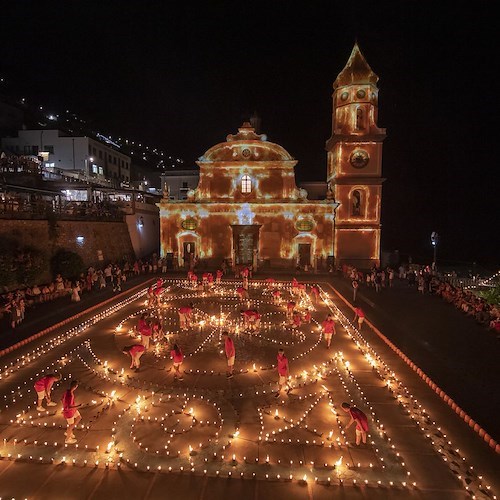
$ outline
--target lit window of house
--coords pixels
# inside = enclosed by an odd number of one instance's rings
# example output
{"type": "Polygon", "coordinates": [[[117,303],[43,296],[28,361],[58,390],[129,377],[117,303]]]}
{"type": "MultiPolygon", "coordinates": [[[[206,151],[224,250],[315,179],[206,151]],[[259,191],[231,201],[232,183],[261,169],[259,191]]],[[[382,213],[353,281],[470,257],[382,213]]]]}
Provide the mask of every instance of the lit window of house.
{"type": "Polygon", "coordinates": [[[252,185],[250,176],[246,175],[245,174],[242,178],[241,183],[241,189],[242,193],[251,193],[252,189],[252,185]]]}

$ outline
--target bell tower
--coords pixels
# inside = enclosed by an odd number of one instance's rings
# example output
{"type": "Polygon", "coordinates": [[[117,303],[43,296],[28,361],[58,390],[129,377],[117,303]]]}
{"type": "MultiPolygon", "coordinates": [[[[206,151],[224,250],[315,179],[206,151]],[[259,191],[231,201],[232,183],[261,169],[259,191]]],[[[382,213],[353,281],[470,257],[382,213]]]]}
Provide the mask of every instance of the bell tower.
{"type": "Polygon", "coordinates": [[[346,65],[337,77],[333,85],[332,135],[326,143],[328,195],[341,205],[336,209],[334,244],[334,255],[337,263],[350,263],[360,268],[367,268],[380,263],[380,220],[382,185],[382,147],[386,134],[385,129],[377,127],[378,111],[378,77],[369,66],[356,42],[346,65]]]}

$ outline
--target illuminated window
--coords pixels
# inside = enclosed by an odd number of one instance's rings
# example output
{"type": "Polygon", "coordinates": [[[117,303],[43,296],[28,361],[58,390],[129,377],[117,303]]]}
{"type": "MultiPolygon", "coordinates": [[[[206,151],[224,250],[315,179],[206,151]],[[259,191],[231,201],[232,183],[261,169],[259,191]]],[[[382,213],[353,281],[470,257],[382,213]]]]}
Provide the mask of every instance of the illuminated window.
{"type": "Polygon", "coordinates": [[[252,189],[252,185],[250,176],[246,175],[245,174],[242,178],[241,183],[241,189],[242,193],[247,193],[245,194],[251,193],[252,189]]]}

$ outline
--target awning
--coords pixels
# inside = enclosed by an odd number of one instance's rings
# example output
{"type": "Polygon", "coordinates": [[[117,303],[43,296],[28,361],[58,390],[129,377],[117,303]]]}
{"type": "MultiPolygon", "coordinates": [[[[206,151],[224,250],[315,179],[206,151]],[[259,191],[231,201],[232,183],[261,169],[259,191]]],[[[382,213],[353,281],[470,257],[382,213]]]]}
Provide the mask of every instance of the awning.
{"type": "Polygon", "coordinates": [[[20,192],[34,192],[42,194],[54,196],[62,194],[60,190],[53,190],[34,187],[26,186],[22,186],[5,183],[6,184],[0,184],[0,188],[3,190],[8,190],[20,192]]]}

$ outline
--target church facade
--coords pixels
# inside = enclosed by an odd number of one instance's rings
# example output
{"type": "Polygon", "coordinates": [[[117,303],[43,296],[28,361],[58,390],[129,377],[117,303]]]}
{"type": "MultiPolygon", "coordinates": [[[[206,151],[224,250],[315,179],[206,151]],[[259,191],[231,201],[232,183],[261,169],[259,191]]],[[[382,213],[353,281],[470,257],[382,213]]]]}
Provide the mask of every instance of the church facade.
{"type": "Polygon", "coordinates": [[[209,267],[219,267],[223,261],[230,265],[251,265],[255,267],[278,267],[310,269],[325,268],[332,262],[351,262],[361,267],[378,263],[380,250],[381,145],[386,132],[376,127],[377,90],[375,77],[356,44],[349,61],[334,83],[332,136],[327,143],[328,159],[328,194],[326,200],[308,200],[306,191],[296,186],[294,169],[297,162],[283,147],[269,141],[246,122],[239,128],[237,133],[209,149],[197,162],[200,170],[198,187],[187,192],[187,200],[171,201],[167,188],[160,204],[161,255],[180,267],[189,267],[195,259],[209,267]]]}

